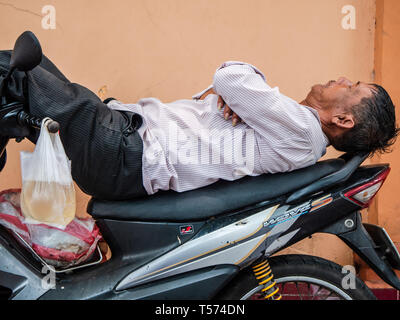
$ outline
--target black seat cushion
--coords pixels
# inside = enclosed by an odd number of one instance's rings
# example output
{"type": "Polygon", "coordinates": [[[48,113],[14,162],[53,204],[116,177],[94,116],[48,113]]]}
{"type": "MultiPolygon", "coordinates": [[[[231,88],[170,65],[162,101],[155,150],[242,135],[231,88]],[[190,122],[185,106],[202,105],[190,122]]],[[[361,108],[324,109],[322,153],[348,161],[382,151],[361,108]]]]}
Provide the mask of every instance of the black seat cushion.
{"type": "Polygon", "coordinates": [[[143,221],[193,221],[205,219],[277,197],[292,192],[336,171],[344,165],[345,161],[341,159],[333,159],[319,162],[310,167],[286,173],[268,174],[255,177],[248,176],[231,182],[222,180],[208,186],[198,189],[180,193],[172,191],[159,192],[148,197],[125,201],[110,201],[91,199],[88,206],[88,212],[96,219],[128,220],[143,221]]]}

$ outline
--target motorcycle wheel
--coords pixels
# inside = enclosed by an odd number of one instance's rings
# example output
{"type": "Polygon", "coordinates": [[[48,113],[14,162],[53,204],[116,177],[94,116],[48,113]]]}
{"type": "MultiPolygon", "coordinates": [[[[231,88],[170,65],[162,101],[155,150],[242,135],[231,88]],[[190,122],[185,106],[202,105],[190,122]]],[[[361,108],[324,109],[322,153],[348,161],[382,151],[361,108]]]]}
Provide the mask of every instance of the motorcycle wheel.
{"type": "MultiPolygon", "coordinates": [[[[347,281],[343,281],[348,272],[342,273],[343,268],[337,264],[327,260],[318,257],[303,255],[284,255],[273,257],[268,259],[276,284],[279,288],[279,292],[282,297],[281,300],[376,300],[376,298],[370,289],[358,277],[354,276],[353,280],[353,284],[349,285],[347,281]]],[[[225,300],[263,300],[264,296],[261,290],[265,287],[260,285],[251,268],[242,271],[223,291],[218,298],[225,300]]]]}

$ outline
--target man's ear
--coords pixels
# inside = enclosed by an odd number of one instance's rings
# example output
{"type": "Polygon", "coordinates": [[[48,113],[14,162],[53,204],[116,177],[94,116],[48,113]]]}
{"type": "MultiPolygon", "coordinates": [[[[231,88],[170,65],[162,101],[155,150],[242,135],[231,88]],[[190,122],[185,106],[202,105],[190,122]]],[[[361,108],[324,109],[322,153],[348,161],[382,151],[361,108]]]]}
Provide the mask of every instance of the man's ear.
{"type": "Polygon", "coordinates": [[[344,129],[350,129],[354,127],[355,125],[354,116],[350,113],[342,113],[344,114],[339,114],[334,116],[332,120],[333,123],[338,127],[344,129]]]}

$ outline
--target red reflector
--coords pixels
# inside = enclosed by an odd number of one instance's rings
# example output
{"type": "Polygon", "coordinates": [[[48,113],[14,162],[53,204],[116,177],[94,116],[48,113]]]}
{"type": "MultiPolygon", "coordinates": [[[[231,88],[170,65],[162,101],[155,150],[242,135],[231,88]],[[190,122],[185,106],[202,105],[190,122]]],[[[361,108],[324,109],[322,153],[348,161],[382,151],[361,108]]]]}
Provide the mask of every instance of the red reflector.
{"type": "Polygon", "coordinates": [[[363,208],[367,208],[383,184],[388,175],[390,171],[390,168],[388,168],[377,176],[374,180],[362,185],[350,190],[344,194],[345,197],[359,205],[363,208]]]}

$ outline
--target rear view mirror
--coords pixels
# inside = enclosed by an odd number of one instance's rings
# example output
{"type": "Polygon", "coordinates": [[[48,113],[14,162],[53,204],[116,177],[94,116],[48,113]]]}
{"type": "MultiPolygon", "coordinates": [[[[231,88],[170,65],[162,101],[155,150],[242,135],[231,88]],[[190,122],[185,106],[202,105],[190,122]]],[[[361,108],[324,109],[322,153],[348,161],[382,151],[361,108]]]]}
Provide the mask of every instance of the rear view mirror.
{"type": "Polygon", "coordinates": [[[17,69],[21,71],[29,71],[39,65],[42,59],[42,51],[40,43],[34,34],[30,31],[26,31],[18,37],[15,43],[10,62],[10,71],[17,69]]]}

